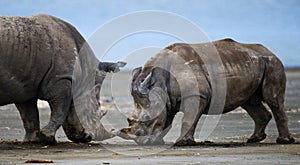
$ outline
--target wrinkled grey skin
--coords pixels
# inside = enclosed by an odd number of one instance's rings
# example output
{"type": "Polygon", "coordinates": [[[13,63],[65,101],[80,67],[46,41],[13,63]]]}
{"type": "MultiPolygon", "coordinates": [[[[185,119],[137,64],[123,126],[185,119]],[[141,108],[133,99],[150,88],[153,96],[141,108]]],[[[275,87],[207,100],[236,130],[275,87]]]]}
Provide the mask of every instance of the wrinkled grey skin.
{"type": "Polygon", "coordinates": [[[173,119],[176,113],[180,111],[184,113],[182,123],[181,134],[175,145],[195,145],[194,134],[197,123],[202,114],[219,114],[231,111],[240,106],[245,109],[254,121],[255,125],[254,133],[248,140],[249,143],[254,143],[262,141],[266,138],[265,129],[272,116],[263,103],[264,102],[269,106],[275,119],[279,134],[277,139],[277,143],[293,143],[294,139],[289,132],[287,124],[288,120],[284,110],[284,99],[286,80],[284,68],[279,59],[267,49],[261,45],[257,44],[242,44],[229,39],[212,42],[213,48],[217,50],[224,66],[224,72],[217,72],[219,64],[215,64],[211,58],[215,58],[212,54],[213,52],[209,43],[197,44],[183,44],[185,43],[174,44],[165,48],[148,61],[143,68],[137,68],[132,71],[131,93],[133,97],[136,108],[132,116],[128,118],[129,126],[117,132],[117,135],[126,139],[134,139],[139,145],[159,144],[164,143],[163,138],[170,128],[173,119]],[[223,111],[219,112],[209,111],[213,90],[211,84],[211,75],[224,77],[227,84],[226,97],[223,111]],[[211,66],[215,72],[209,73],[207,69],[211,66]],[[212,63],[204,63],[203,58],[212,63]],[[195,77],[196,81],[191,81],[191,77],[195,77]]]}
{"type": "MultiPolygon", "coordinates": [[[[36,15],[27,17],[12,17],[0,16],[0,105],[4,105],[14,103],[19,111],[21,116],[26,133],[24,138],[24,142],[39,142],[51,144],[56,144],[55,135],[58,128],[62,126],[68,138],[75,142],[88,142],[95,138],[102,140],[111,137],[111,133],[107,132],[100,122],[96,123],[98,130],[95,131],[98,137],[93,136],[86,132],[77,115],[75,108],[82,108],[79,112],[85,111],[90,112],[86,108],[93,108],[95,112],[100,108],[99,95],[101,84],[105,76],[105,72],[118,71],[120,67],[124,66],[123,62],[115,63],[105,63],[99,62],[88,45],[85,45],[85,40],[72,25],[57,18],[47,15],[36,15]],[[37,104],[38,99],[45,100],[49,103],[51,110],[51,116],[48,124],[40,130],[38,109],[37,104]],[[76,107],[74,99],[78,100],[77,104],[81,103],[88,106],[76,107]],[[81,97],[85,92],[84,99],[81,97]]],[[[104,114],[99,111],[99,117],[104,114]]]]}

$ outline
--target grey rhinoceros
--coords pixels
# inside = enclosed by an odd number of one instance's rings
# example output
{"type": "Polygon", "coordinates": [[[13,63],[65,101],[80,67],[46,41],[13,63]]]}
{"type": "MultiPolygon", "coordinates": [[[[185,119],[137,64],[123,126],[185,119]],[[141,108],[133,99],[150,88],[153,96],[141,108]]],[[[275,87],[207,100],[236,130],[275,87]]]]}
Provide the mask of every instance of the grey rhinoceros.
{"type": "Polygon", "coordinates": [[[281,62],[275,55],[262,45],[258,44],[245,44],[239,43],[231,39],[225,39],[210,43],[194,44],[177,43],[166,47],[145,63],[144,68],[140,67],[132,71],[131,91],[136,109],[128,119],[129,126],[117,131],[117,135],[123,138],[135,140],[139,144],[143,145],[164,143],[163,138],[171,127],[172,122],[176,113],[180,111],[184,113],[182,121],[181,134],[174,145],[195,145],[194,134],[198,121],[202,114],[220,114],[229,112],[240,106],[247,111],[251,118],[254,120],[255,126],[254,132],[248,140],[249,143],[260,142],[266,138],[265,129],[272,116],[263,103],[266,103],[270,108],[274,116],[279,134],[277,139],[277,143],[293,143],[294,139],[290,134],[287,123],[288,122],[286,114],[284,110],[284,98],[286,83],[286,78],[284,68],[281,62]],[[221,92],[215,90],[221,90],[225,90],[225,94],[223,98],[218,96],[221,92]],[[211,105],[213,98],[215,103],[219,101],[218,105],[211,105]],[[223,84],[218,81],[224,79],[223,84]],[[215,83],[215,87],[211,84],[215,83]],[[217,110],[219,105],[220,110],[217,110]]]}
{"type": "Polygon", "coordinates": [[[85,40],[73,26],[66,22],[53,16],[45,15],[36,15],[26,17],[0,16],[0,105],[4,105],[14,103],[19,111],[26,132],[24,142],[39,142],[52,144],[56,142],[55,138],[55,134],[58,128],[62,125],[67,137],[74,142],[88,142],[93,139],[102,140],[113,136],[110,132],[106,131],[100,121],[101,115],[103,115],[100,110],[99,95],[101,84],[105,77],[106,72],[117,71],[126,64],[122,62],[114,63],[100,62],[94,55],[88,44],[86,44],[85,40]],[[50,122],[40,131],[39,115],[37,105],[37,99],[47,100],[50,106],[51,112],[50,122]],[[91,122],[97,130],[87,131],[84,125],[85,123],[87,128],[91,122]]]}

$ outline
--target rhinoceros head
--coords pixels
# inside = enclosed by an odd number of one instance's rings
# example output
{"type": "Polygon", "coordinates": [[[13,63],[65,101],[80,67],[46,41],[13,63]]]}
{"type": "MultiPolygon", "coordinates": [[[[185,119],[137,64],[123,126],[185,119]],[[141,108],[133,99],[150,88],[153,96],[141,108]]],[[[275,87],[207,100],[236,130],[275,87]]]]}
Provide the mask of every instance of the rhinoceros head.
{"type": "MultiPolygon", "coordinates": [[[[69,123],[76,123],[74,124],[68,124],[71,126],[77,125],[76,130],[82,130],[84,128],[85,133],[87,133],[92,139],[97,140],[104,140],[113,136],[111,132],[106,131],[101,122],[101,118],[105,115],[107,111],[101,109],[100,102],[100,92],[102,84],[105,78],[107,72],[118,72],[120,69],[120,67],[124,67],[127,64],[124,62],[119,62],[115,63],[111,62],[101,62],[97,63],[97,58],[92,62],[85,64],[86,68],[80,66],[78,62],[74,69],[73,88],[73,101],[74,105],[73,109],[75,109],[76,113],[73,113],[68,117],[69,123]],[[95,70],[94,74],[92,74],[96,64],[96,62],[99,68],[95,70]]],[[[70,135],[75,134],[73,129],[69,128],[66,128],[67,132],[70,132],[70,135]]],[[[79,134],[83,131],[78,131],[79,134]]]]}
{"type": "Polygon", "coordinates": [[[159,79],[159,75],[156,75],[155,69],[152,68],[147,71],[145,68],[143,72],[141,67],[133,70],[132,75],[131,90],[131,94],[133,97],[135,106],[135,110],[132,116],[128,118],[129,127],[124,128],[120,131],[118,135],[123,138],[127,139],[131,139],[135,140],[138,144],[142,145],[157,144],[163,143],[163,138],[166,133],[165,129],[167,117],[167,109],[166,105],[170,102],[169,101],[165,85],[159,79]]]}

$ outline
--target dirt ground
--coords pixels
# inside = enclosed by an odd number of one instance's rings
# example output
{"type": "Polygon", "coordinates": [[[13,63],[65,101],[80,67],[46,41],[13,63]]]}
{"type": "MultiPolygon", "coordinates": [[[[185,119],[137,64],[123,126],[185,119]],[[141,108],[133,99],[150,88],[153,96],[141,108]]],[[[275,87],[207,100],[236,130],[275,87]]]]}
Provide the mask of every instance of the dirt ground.
{"type": "Polygon", "coordinates": [[[110,144],[110,149],[107,149],[108,146],[103,147],[102,144],[76,144],[68,142],[61,142],[55,146],[48,146],[27,144],[23,144],[20,142],[9,142],[1,142],[0,159],[2,164],[22,164],[24,161],[33,159],[44,160],[42,159],[52,160],[56,164],[300,164],[300,145],[299,140],[297,143],[289,145],[279,145],[272,143],[265,142],[260,144],[247,144],[243,142],[227,142],[205,143],[200,143],[192,147],[171,147],[161,152],[149,155],[147,151],[151,152],[159,148],[163,148],[166,146],[159,146],[147,147],[137,146],[133,143],[119,144],[110,144]],[[111,151],[112,148],[116,150],[127,150],[131,155],[126,155],[111,151]]]}
{"type": "MultiPolygon", "coordinates": [[[[56,138],[59,142],[56,146],[49,146],[33,144],[25,144],[21,142],[24,135],[24,130],[17,110],[11,105],[0,108],[0,164],[23,164],[26,160],[37,159],[42,160],[47,159],[51,160],[56,164],[190,164],[257,164],[300,164],[300,70],[288,70],[287,75],[288,79],[286,97],[286,108],[289,120],[289,127],[291,131],[296,139],[296,143],[287,145],[276,144],[277,129],[273,118],[265,131],[268,135],[267,139],[260,143],[256,144],[246,144],[247,139],[251,134],[254,128],[253,120],[243,110],[239,109],[230,113],[219,116],[203,116],[199,123],[195,137],[198,142],[196,146],[184,147],[173,147],[172,144],[178,135],[180,124],[179,120],[182,115],[176,115],[172,128],[166,137],[167,144],[159,146],[138,146],[132,141],[124,140],[117,137],[100,142],[94,142],[87,144],[76,144],[68,141],[61,129],[58,132],[56,138]],[[216,126],[210,129],[205,129],[211,125],[207,125],[206,121],[216,121],[216,126]]],[[[120,128],[126,125],[126,116],[130,113],[132,101],[128,95],[128,87],[124,88],[124,84],[127,84],[130,79],[130,73],[125,72],[109,77],[103,85],[101,94],[102,98],[103,108],[110,110],[103,122],[107,129],[116,128],[120,128]],[[118,123],[111,123],[112,119],[118,123]]],[[[44,107],[40,111],[41,126],[45,126],[49,118],[49,109],[44,107]]]]}

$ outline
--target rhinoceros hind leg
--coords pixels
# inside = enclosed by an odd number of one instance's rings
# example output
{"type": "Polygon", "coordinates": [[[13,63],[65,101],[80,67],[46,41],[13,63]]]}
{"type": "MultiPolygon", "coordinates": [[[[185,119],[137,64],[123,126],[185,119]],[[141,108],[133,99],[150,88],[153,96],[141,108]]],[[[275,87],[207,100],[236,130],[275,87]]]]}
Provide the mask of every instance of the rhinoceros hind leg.
{"type": "Polygon", "coordinates": [[[284,138],[278,137],[276,141],[276,143],[281,144],[290,144],[295,142],[295,140],[290,134],[288,137],[284,138]]]}
{"type": "Polygon", "coordinates": [[[249,101],[244,105],[242,106],[248,113],[253,120],[254,120],[255,126],[254,132],[250,138],[248,139],[247,143],[256,143],[261,141],[265,139],[266,138],[265,129],[270,120],[271,120],[272,116],[271,114],[261,102],[257,104],[252,104],[251,101],[249,101]]]}
{"type": "Polygon", "coordinates": [[[282,144],[288,144],[296,142],[289,131],[288,126],[288,121],[286,113],[284,111],[283,107],[283,103],[277,106],[272,105],[272,103],[268,103],[268,104],[272,111],[273,115],[275,119],[276,124],[279,135],[276,141],[277,143],[282,144]]]}
{"type": "Polygon", "coordinates": [[[39,121],[39,114],[37,106],[37,100],[35,99],[24,103],[16,104],[15,104],[19,112],[23,122],[23,125],[25,129],[25,136],[23,142],[37,143],[40,142],[39,134],[40,130],[39,121]]]}
{"type": "MultiPolygon", "coordinates": [[[[287,144],[292,143],[295,141],[288,129],[288,119],[286,114],[284,110],[284,98],[286,83],[286,79],[285,74],[283,69],[281,70],[277,69],[275,74],[272,72],[267,70],[267,73],[269,73],[264,81],[262,90],[264,99],[270,108],[275,119],[276,124],[279,135],[276,142],[279,143],[287,144]]],[[[276,69],[272,68],[270,68],[274,70],[276,69]]],[[[278,63],[277,65],[274,66],[278,66],[278,63]]]]}

